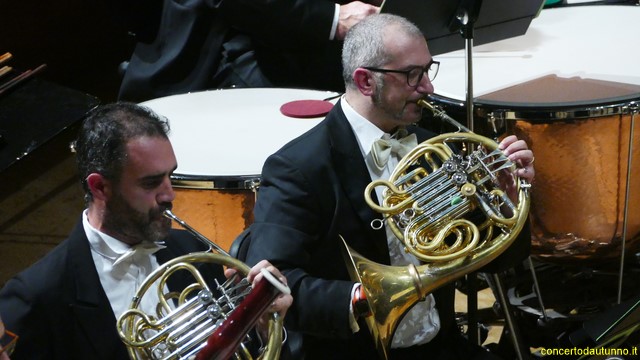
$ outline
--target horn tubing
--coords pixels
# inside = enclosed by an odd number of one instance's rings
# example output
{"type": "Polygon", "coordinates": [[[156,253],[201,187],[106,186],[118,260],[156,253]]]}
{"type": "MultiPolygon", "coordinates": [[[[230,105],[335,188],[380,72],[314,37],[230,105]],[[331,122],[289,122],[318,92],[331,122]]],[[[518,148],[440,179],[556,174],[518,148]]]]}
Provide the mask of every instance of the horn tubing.
{"type": "MultiPolygon", "coordinates": [[[[208,286],[197,269],[192,263],[213,263],[238,270],[234,277],[241,275],[247,276],[251,268],[243,262],[230,256],[228,252],[224,250],[180,219],[167,209],[163,215],[176,221],[200,241],[209,246],[208,251],[191,253],[177,257],[163,264],[149,275],[136,291],[128,310],[117,319],[117,330],[120,337],[127,347],[130,359],[147,359],[154,346],[167,339],[157,337],[144,341],[139,341],[145,337],[138,332],[150,328],[141,327],[139,322],[134,322],[132,317],[138,316],[160,333],[165,334],[174,331],[191,331],[202,322],[194,321],[200,314],[192,312],[202,310],[198,304],[187,304],[191,299],[187,296],[196,289],[209,290],[208,286]],[[177,308],[161,318],[162,314],[158,314],[158,321],[138,309],[141,299],[148,290],[155,285],[160,300],[159,304],[165,311],[169,310],[166,296],[163,292],[168,278],[172,273],[185,268],[196,279],[196,283],[185,288],[179,295],[177,308]],[[210,252],[214,247],[218,252],[210,252]]],[[[259,290],[252,289],[241,303],[228,302],[235,309],[218,320],[222,321],[216,331],[224,330],[224,338],[218,341],[226,348],[224,352],[231,351],[225,358],[232,356],[236,350],[235,359],[253,359],[242,342],[248,332],[268,309],[269,305],[280,293],[290,293],[290,289],[265,269],[260,269],[264,277],[255,287],[259,290]],[[231,348],[230,343],[236,345],[231,348]]],[[[258,359],[277,360],[280,356],[283,328],[282,318],[276,313],[272,313],[268,322],[269,337],[266,345],[261,352],[258,359]]],[[[210,338],[207,342],[197,346],[207,346],[215,341],[210,338]]],[[[186,355],[174,353],[169,358],[186,355]]],[[[189,344],[187,348],[194,348],[189,344]]],[[[227,282],[235,278],[231,277],[227,282]]]]}
{"type": "Polygon", "coordinates": [[[370,315],[365,320],[376,344],[378,351],[382,358],[388,359],[389,346],[398,324],[407,312],[419,301],[427,295],[442,286],[482,267],[497,257],[513,243],[524,224],[528,211],[529,203],[527,195],[521,193],[519,204],[520,219],[514,226],[509,236],[503,235],[493,239],[489,245],[471,252],[467,257],[461,257],[441,264],[431,263],[418,266],[411,265],[405,266],[392,266],[375,263],[365,258],[347,245],[343,238],[343,255],[348,266],[348,270],[353,280],[361,283],[365,292],[370,315]]]}
{"type": "Polygon", "coordinates": [[[430,103],[423,99],[417,100],[417,105],[421,106],[431,111],[434,115],[437,118],[458,128],[458,132],[459,131],[470,133],[474,133],[471,130],[449,116],[443,111],[438,109],[430,103]]]}
{"type": "MultiPolygon", "coordinates": [[[[438,288],[484,266],[504,252],[515,240],[527,220],[530,202],[528,189],[530,185],[513,174],[518,198],[515,205],[507,196],[494,175],[499,171],[514,171],[515,165],[508,162],[493,140],[471,132],[463,133],[458,132],[438,135],[420,144],[401,159],[388,180],[375,180],[364,191],[365,200],[373,209],[382,214],[389,227],[411,254],[421,261],[423,265],[393,266],[379,264],[365,258],[349,247],[343,238],[343,255],[351,279],[362,284],[370,315],[364,318],[381,357],[387,360],[389,353],[389,347],[398,324],[409,310],[418,302],[438,288]],[[458,183],[460,195],[470,202],[463,208],[460,203],[454,204],[449,198],[451,193],[438,193],[434,203],[425,203],[432,198],[424,193],[424,189],[436,188],[440,192],[439,176],[436,172],[442,164],[453,159],[458,164],[462,165],[466,162],[471,165],[463,170],[467,177],[464,184],[458,183]],[[436,240],[457,234],[461,252],[440,240],[441,247],[430,249],[429,243],[419,239],[436,240]],[[477,226],[463,217],[474,209],[484,212],[485,220],[477,226]],[[371,200],[375,186],[385,186],[381,206],[371,200]],[[475,233],[472,240],[469,232],[475,228],[484,230],[483,239],[479,241],[475,233]],[[454,154],[449,143],[462,143],[462,153],[454,154]],[[431,168],[431,174],[415,160],[421,157],[431,168]],[[405,216],[404,211],[410,208],[419,214],[405,216]],[[461,219],[468,221],[457,226],[448,226],[461,219]],[[466,185],[473,186],[473,191],[467,191],[466,185]],[[416,166],[411,173],[407,173],[408,169],[416,166]],[[439,163],[432,156],[439,158],[439,163]]],[[[456,126],[461,130],[469,130],[421,99],[418,104],[433,111],[440,118],[456,126]]]]}
{"type": "Polygon", "coordinates": [[[166,217],[175,221],[188,231],[204,244],[209,247],[209,252],[214,248],[218,252],[227,256],[230,256],[230,254],[214,242],[207,238],[188,224],[184,221],[177,217],[170,209],[166,209],[163,214],[166,217]]]}

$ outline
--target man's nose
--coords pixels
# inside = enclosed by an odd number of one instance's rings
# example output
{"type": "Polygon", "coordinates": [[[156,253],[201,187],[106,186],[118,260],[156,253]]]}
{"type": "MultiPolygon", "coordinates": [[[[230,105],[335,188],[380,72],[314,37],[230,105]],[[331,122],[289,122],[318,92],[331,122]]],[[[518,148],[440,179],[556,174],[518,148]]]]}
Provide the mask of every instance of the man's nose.
{"type": "Polygon", "coordinates": [[[176,195],[172,185],[170,177],[166,177],[163,182],[161,186],[160,192],[158,196],[158,202],[160,203],[171,202],[175,199],[176,195]]]}
{"type": "Polygon", "coordinates": [[[430,94],[434,93],[434,87],[427,73],[424,73],[422,77],[416,88],[416,91],[422,94],[430,94]]]}

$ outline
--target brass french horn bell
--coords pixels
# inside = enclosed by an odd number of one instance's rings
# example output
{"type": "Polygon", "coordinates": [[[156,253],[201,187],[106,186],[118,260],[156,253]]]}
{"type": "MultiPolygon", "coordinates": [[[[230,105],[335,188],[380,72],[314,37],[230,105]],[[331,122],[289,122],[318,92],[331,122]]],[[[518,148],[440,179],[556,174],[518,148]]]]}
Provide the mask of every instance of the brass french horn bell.
{"type": "MultiPolygon", "coordinates": [[[[230,355],[237,359],[254,359],[245,344],[249,332],[274,299],[281,293],[290,293],[289,288],[263,268],[264,279],[253,289],[246,278],[250,268],[242,262],[234,258],[167,210],[165,216],[175,220],[209,247],[209,251],[192,253],[178,257],[163,264],[148,276],[138,288],[129,308],[117,321],[117,330],[128,351],[130,359],[227,359],[230,355]],[[197,264],[212,263],[236,269],[236,275],[223,283],[208,284],[198,270],[197,264]],[[168,279],[176,273],[183,277],[186,271],[195,281],[180,292],[166,292],[168,279]],[[159,299],[155,314],[148,314],[139,309],[142,298],[149,291],[156,291],[159,299]]],[[[279,358],[282,340],[282,318],[276,313],[272,313],[269,323],[269,339],[258,359],[275,360],[279,358]]]]}
{"type": "MultiPolygon", "coordinates": [[[[388,358],[389,346],[399,321],[416,303],[438,288],[486,265],[511,245],[527,221],[529,206],[529,184],[515,175],[516,166],[499,150],[496,141],[470,132],[457,132],[439,135],[420,144],[401,159],[388,180],[375,180],[367,186],[364,195],[369,206],[383,215],[384,220],[408,252],[420,259],[421,265],[391,266],[375,263],[363,257],[344,243],[343,253],[352,280],[362,283],[371,315],[365,318],[381,358],[388,358]],[[500,179],[503,175],[513,178],[517,199],[515,204],[501,186],[500,179]],[[381,205],[374,200],[376,187],[384,187],[381,205]]],[[[429,108],[462,130],[469,130],[421,99],[419,105],[429,108]]]]}

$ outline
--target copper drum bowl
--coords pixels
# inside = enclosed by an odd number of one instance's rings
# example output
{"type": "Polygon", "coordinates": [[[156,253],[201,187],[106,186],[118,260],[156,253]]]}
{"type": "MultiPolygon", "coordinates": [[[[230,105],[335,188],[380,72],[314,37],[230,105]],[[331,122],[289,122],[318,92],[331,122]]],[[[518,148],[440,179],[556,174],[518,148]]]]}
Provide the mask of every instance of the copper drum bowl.
{"type": "Polygon", "coordinates": [[[537,259],[565,264],[591,265],[616,259],[632,260],[639,247],[640,227],[640,131],[635,107],[640,99],[640,47],[634,46],[640,33],[637,23],[640,6],[591,5],[542,8],[523,35],[474,46],[472,68],[470,72],[464,49],[433,56],[442,63],[434,83],[435,99],[447,113],[469,127],[467,111],[473,115],[473,131],[492,138],[514,133],[527,140],[535,155],[536,178],[533,185],[530,215],[532,234],[532,255],[537,259]],[[468,97],[473,97],[473,109],[465,107],[468,97]],[[473,78],[470,92],[468,74],[473,78]],[[621,252],[623,240],[627,251],[621,252]],[[630,143],[634,149],[629,157],[630,143]]]}
{"type": "MultiPolygon", "coordinates": [[[[577,78],[564,79],[554,76],[548,76],[478,98],[474,108],[476,132],[495,139],[512,133],[525,140],[534,152],[536,175],[532,189],[532,201],[530,210],[532,254],[536,259],[566,264],[581,264],[587,261],[592,265],[621,258],[623,238],[627,255],[637,252],[640,245],[640,122],[637,105],[640,100],[640,86],[577,78]],[[629,153],[631,136],[633,136],[631,159],[629,153]],[[550,99],[563,98],[562,104],[550,99]],[[601,94],[611,94],[615,97],[605,98],[601,94]]],[[[436,102],[455,113],[455,101],[436,96],[436,102]]]]}

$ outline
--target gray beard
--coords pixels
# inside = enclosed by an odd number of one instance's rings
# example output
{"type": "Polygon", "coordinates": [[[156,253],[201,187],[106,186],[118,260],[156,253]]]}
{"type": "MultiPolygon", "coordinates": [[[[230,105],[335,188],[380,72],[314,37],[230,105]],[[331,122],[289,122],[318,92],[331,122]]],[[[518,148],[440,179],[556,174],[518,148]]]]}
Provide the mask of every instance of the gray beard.
{"type": "Polygon", "coordinates": [[[396,120],[401,120],[404,115],[404,106],[399,112],[395,112],[388,107],[386,102],[383,99],[381,95],[385,87],[384,80],[380,79],[376,81],[376,86],[378,91],[376,91],[372,98],[373,103],[379,108],[396,120]]]}

